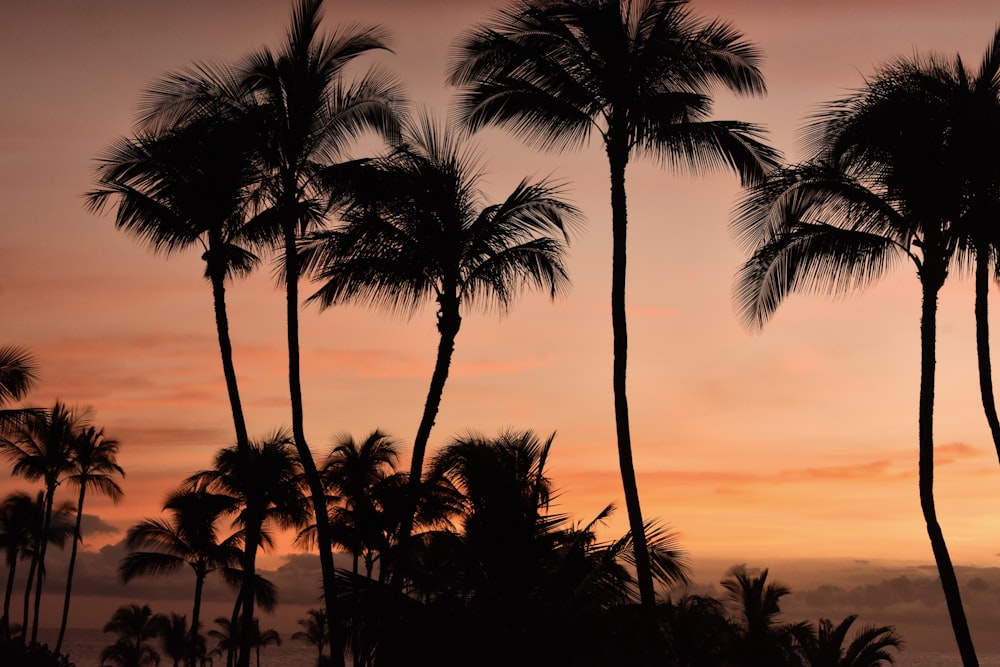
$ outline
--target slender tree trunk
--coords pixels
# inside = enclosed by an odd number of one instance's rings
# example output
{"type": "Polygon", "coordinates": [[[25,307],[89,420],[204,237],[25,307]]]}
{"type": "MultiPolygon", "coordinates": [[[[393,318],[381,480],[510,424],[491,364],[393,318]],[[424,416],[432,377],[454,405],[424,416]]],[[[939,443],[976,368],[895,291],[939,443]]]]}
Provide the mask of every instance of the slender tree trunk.
{"type": "Polygon", "coordinates": [[[239,640],[239,649],[237,667],[249,667],[251,654],[254,620],[255,592],[255,564],[257,551],[260,544],[260,534],[262,522],[256,520],[247,528],[244,548],[243,583],[240,597],[239,640]]]}
{"type": "Polygon", "coordinates": [[[990,283],[990,253],[988,245],[980,243],[976,248],[976,262],[975,285],[976,292],[975,307],[977,349],[980,389],[984,411],[991,433],[997,454],[1000,460],[1000,419],[997,412],[992,378],[988,312],[988,306],[990,283]]]}
{"type": "MultiPolygon", "coordinates": [[[[611,194],[613,249],[611,308],[612,312],[614,357],[613,368],[613,386],[619,462],[630,528],[632,534],[641,604],[648,611],[654,610],[656,602],[649,556],[632,454],[627,394],[627,365],[628,343],[626,305],[627,210],[625,177],[628,155],[627,147],[609,140],[608,151],[611,175],[611,194]]],[[[618,143],[625,142],[623,137],[618,143]]]]}
{"type": "Polygon", "coordinates": [[[84,504],[87,481],[86,477],[81,476],[80,483],[80,490],[78,498],[77,513],[69,563],[60,628],[54,652],[59,653],[63,642],[67,625],[71,598],[71,594],[78,548],[78,544],[81,539],[82,512],[84,504]]]}
{"type": "Polygon", "coordinates": [[[225,297],[224,275],[217,275],[220,271],[210,268],[216,325],[223,368],[234,423],[237,445],[241,452],[246,452],[249,448],[249,438],[236,377],[225,297]]]}
{"type": "Polygon", "coordinates": [[[41,596],[45,577],[45,561],[51,528],[51,518],[53,510],[55,486],[51,484],[48,489],[45,504],[45,512],[39,549],[37,576],[32,623],[31,643],[37,643],[41,596]]]}
{"type": "Polygon", "coordinates": [[[10,561],[8,576],[5,592],[3,607],[3,614],[0,620],[0,639],[10,639],[9,615],[10,607],[15,579],[17,560],[16,550],[10,561]]]}
{"type": "Polygon", "coordinates": [[[429,438],[439,410],[445,384],[447,380],[454,351],[456,338],[461,326],[461,320],[458,297],[453,293],[440,296],[437,328],[440,334],[435,366],[430,383],[422,417],[415,437],[408,480],[407,507],[403,514],[403,520],[398,541],[400,554],[404,557],[409,542],[418,508],[423,465],[429,438]]]}
{"type": "Polygon", "coordinates": [[[955,572],[936,513],[933,491],[934,479],[934,452],[933,429],[936,355],[936,317],[938,293],[943,282],[944,270],[939,271],[940,279],[926,273],[934,274],[934,266],[929,269],[925,263],[925,274],[921,276],[923,289],[921,324],[921,371],[919,413],[919,480],[920,502],[943,590],[953,630],[964,667],[975,667],[979,665],[962,603],[959,586],[955,572]]]}
{"type": "Polygon", "coordinates": [[[196,572],[196,579],[190,632],[188,652],[188,666],[193,667],[197,664],[200,657],[198,654],[198,641],[200,626],[200,612],[203,589],[206,573],[200,572],[196,572]]]}
{"type": "Polygon", "coordinates": [[[23,597],[23,610],[21,632],[21,640],[22,644],[27,644],[27,637],[31,595],[36,573],[38,569],[38,545],[36,544],[35,552],[32,557],[25,586],[23,597]]]}
{"type": "MultiPolygon", "coordinates": [[[[286,301],[287,339],[289,358],[289,386],[294,440],[312,500],[323,583],[324,600],[328,615],[328,628],[331,640],[331,660],[334,667],[344,667],[345,640],[337,630],[337,621],[339,617],[336,593],[336,573],[332,550],[332,534],[329,521],[325,490],[304,434],[304,414],[301,387],[298,322],[298,282],[300,271],[299,258],[296,246],[296,224],[285,225],[284,234],[284,249],[286,265],[286,301]]],[[[296,192],[293,187],[287,192],[296,192]]]]}

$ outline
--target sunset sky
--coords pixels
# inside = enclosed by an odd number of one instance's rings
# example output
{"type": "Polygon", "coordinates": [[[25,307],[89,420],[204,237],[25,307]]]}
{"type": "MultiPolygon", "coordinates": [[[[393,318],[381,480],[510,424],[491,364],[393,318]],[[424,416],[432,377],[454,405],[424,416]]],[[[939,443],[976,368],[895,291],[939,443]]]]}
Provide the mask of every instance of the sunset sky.
{"type": "MultiPolygon", "coordinates": [[[[628,171],[629,221],[630,396],[635,457],[644,512],[671,524],[697,563],[772,564],[780,560],[843,559],[919,565],[932,559],[917,500],[918,283],[911,267],[904,267],[869,291],[836,300],[813,296],[791,297],[761,334],[745,331],[735,317],[730,284],[743,256],[726,227],[740,186],[729,174],[695,178],[636,161],[628,171]]],[[[87,506],[108,528],[84,539],[88,550],[114,544],[136,519],[157,514],[166,493],[233,439],[207,283],[198,253],[160,258],[114,228],[112,216],[87,214],[82,195],[94,186],[95,159],[114,138],[130,132],[141,92],[160,76],[198,61],[228,61],[283,38],[292,2],[272,0],[52,0],[10,3],[0,21],[0,225],[0,344],[22,345],[36,354],[42,377],[27,403],[47,406],[57,399],[95,409],[95,421],[121,442],[127,500],[117,507],[94,497],[87,506]]],[[[589,222],[570,242],[571,291],[554,303],[529,292],[506,318],[475,312],[465,317],[431,447],[469,429],[492,435],[507,427],[557,434],[549,465],[560,494],[555,508],[587,521],[610,501],[621,505],[605,536],[624,533],[626,523],[617,465],[611,390],[610,213],[606,158],[598,144],[572,154],[541,153],[494,129],[475,137],[488,164],[487,193],[501,199],[525,176],[562,178],[589,222]]],[[[797,159],[796,131],[818,103],[842,96],[890,58],[935,51],[977,66],[1000,18],[995,1],[914,1],[695,0],[697,14],[729,19],[765,52],[766,99],[738,99],[719,93],[716,118],[760,122],[788,159],[797,159]]],[[[377,427],[408,444],[416,431],[434,360],[437,335],[430,306],[408,320],[349,306],[321,313],[310,307],[303,312],[302,331],[306,431],[313,450],[325,454],[337,433],[362,437],[377,427]]],[[[954,274],[940,299],[936,426],[939,516],[955,563],[996,573],[1000,548],[1000,470],[978,399],[971,279],[954,274]]],[[[486,1],[327,0],[324,26],[380,23],[393,35],[393,52],[364,58],[358,64],[382,64],[398,73],[414,103],[445,115],[452,92],[443,81],[449,46],[457,35],[501,4],[486,1]]],[[[251,279],[233,284],[228,293],[237,371],[251,433],[261,437],[289,423],[283,302],[268,264],[251,279]]],[[[725,568],[707,565],[695,574],[709,583],[725,568]]],[[[29,484],[1,476],[3,493],[29,484]]],[[[264,560],[274,568],[284,562],[280,553],[264,560]]]]}

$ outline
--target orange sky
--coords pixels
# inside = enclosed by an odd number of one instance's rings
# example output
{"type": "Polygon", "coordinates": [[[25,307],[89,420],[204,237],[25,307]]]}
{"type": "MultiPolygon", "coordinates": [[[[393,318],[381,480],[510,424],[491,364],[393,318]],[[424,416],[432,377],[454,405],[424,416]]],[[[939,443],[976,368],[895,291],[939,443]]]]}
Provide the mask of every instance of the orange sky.
{"type": "MultiPolygon", "coordinates": [[[[635,455],[645,514],[670,522],[696,558],[766,563],[777,558],[828,557],[931,561],[917,500],[918,289],[908,266],[866,293],[841,300],[793,296],[759,336],[741,329],[734,314],[729,286],[742,257],[726,228],[739,185],[733,176],[690,179],[636,161],[628,173],[630,216],[630,393],[635,455]]],[[[198,255],[158,258],[113,228],[111,217],[86,214],[81,195],[93,186],[94,159],[115,137],[129,132],[140,92],[158,76],[200,60],[230,60],[283,36],[291,3],[257,0],[138,2],[130,0],[59,0],[6,7],[0,26],[0,225],[1,343],[24,345],[38,356],[43,378],[29,402],[91,405],[109,434],[121,440],[127,502],[116,508],[94,498],[87,510],[122,531],[137,519],[157,512],[166,492],[233,439],[206,281],[198,255]]],[[[431,446],[469,428],[491,435],[505,427],[558,433],[550,462],[562,509],[585,520],[622,495],[617,475],[611,395],[610,242],[607,167],[599,146],[570,155],[539,154],[496,130],[478,137],[489,165],[489,193],[501,198],[524,176],[554,176],[571,182],[571,196],[590,221],[570,246],[571,292],[554,304],[535,294],[524,298],[507,319],[475,313],[465,319],[431,446]]],[[[756,100],[718,98],[717,116],[766,123],[774,144],[794,159],[796,128],[817,103],[839,96],[890,57],[934,50],[977,64],[1000,16],[993,2],[697,0],[699,14],[729,18],[765,51],[769,96],[756,100]]],[[[416,430],[434,359],[436,332],[430,307],[407,322],[357,308],[304,312],[302,337],[307,434],[314,449],[325,452],[336,433],[363,436],[377,426],[406,443],[416,430]]],[[[977,397],[971,280],[955,275],[941,298],[937,414],[939,515],[955,562],[995,567],[1000,546],[1000,472],[977,397]]],[[[448,44],[463,28],[488,16],[492,2],[327,1],[325,24],[380,23],[393,33],[395,53],[371,58],[398,71],[414,101],[444,114],[450,92],[442,81],[448,44]]],[[[282,297],[268,268],[228,290],[236,362],[251,432],[262,435],[288,423],[282,297]]],[[[121,534],[108,533],[87,541],[91,547],[114,542],[121,534]]],[[[625,530],[623,508],[608,534],[625,530]]],[[[26,484],[0,476],[4,490],[26,484]]]]}

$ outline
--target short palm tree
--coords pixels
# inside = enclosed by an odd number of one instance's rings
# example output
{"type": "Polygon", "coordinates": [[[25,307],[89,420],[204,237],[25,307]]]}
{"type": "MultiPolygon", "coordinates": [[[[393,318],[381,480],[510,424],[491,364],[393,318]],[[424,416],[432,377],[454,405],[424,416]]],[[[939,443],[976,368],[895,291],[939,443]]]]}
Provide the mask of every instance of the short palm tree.
{"type": "Polygon", "coordinates": [[[854,638],[845,646],[849,629],[857,619],[857,615],[849,615],[840,623],[834,626],[831,620],[825,618],[820,620],[817,626],[807,625],[798,626],[793,632],[800,653],[806,667],[886,667],[895,664],[896,653],[904,646],[901,638],[897,635],[893,626],[865,626],[856,632],[854,638]]]}
{"type": "Polygon", "coordinates": [[[727,598],[737,632],[734,657],[739,665],[747,667],[766,665],[777,667],[798,667],[793,641],[797,633],[801,633],[803,626],[783,624],[778,622],[781,598],[789,594],[791,590],[784,586],[768,582],[768,569],[752,576],[743,566],[734,569],[729,577],[721,582],[727,593],[727,598]]]}
{"type": "Polygon", "coordinates": [[[325,610],[312,608],[308,610],[305,617],[297,619],[297,624],[303,629],[292,634],[291,639],[296,640],[301,640],[316,647],[317,651],[317,667],[322,667],[324,662],[324,648],[329,643],[328,624],[325,610]]]}
{"type": "Polygon", "coordinates": [[[9,611],[16,577],[18,561],[30,559],[39,538],[44,520],[44,492],[39,492],[35,499],[25,492],[13,492],[4,498],[0,510],[0,546],[3,550],[8,570],[8,575],[5,590],[2,617],[0,621],[0,640],[10,638],[9,611]]]}
{"type": "MultiPolygon", "coordinates": [[[[57,401],[49,413],[32,413],[20,426],[9,431],[8,437],[0,437],[0,455],[13,462],[12,473],[30,480],[41,480],[45,487],[45,509],[41,535],[49,535],[52,524],[56,488],[73,470],[73,445],[81,430],[86,424],[87,413],[71,409],[57,401]]],[[[37,576],[30,642],[34,643],[37,639],[38,626],[47,547],[49,540],[41,538],[38,542],[32,568],[37,576]]]]}
{"type": "Polygon", "coordinates": [[[72,588],[78,545],[82,540],[81,528],[85,498],[89,490],[109,498],[115,503],[119,502],[123,496],[123,492],[115,478],[125,476],[124,470],[117,462],[119,444],[117,440],[105,437],[103,429],[99,430],[92,426],[87,426],[77,433],[70,446],[72,466],[65,479],[68,484],[79,489],[76,511],[76,522],[66,583],[63,609],[58,637],[55,647],[57,653],[61,650],[69,615],[72,588]]]}
{"type": "Polygon", "coordinates": [[[408,127],[405,140],[383,158],[357,161],[332,167],[325,172],[343,228],[315,233],[305,248],[311,270],[320,287],[310,299],[325,307],[346,302],[359,302],[410,315],[431,298],[436,302],[439,341],[435,365],[413,447],[409,475],[411,509],[400,534],[405,542],[411,530],[426,449],[442,398],[464,309],[494,307],[505,313],[527,285],[543,289],[553,298],[569,284],[563,263],[566,233],[578,217],[578,211],[564,200],[562,187],[549,181],[521,182],[503,202],[487,204],[478,188],[483,172],[475,154],[463,144],[459,134],[451,134],[426,115],[408,127]]]}
{"type": "Polygon", "coordinates": [[[733,225],[737,236],[752,253],[737,275],[735,291],[741,317],[749,326],[760,329],[787,295],[795,291],[838,293],[868,286],[894,266],[912,261],[921,284],[919,426],[919,498],[957,643],[966,667],[978,664],[953,565],[936,512],[934,493],[934,440],[933,435],[937,301],[944,282],[968,242],[967,197],[961,196],[968,184],[955,176],[961,168],[951,136],[956,130],[951,106],[927,86],[926,70],[920,61],[898,60],[879,70],[857,94],[826,104],[807,128],[807,145],[812,154],[806,162],[777,169],[764,182],[748,190],[738,208],[733,225]]]}
{"type": "Polygon", "coordinates": [[[239,602],[242,622],[241,635],[240,662],[245,663],[248,658],[242,657],[249,651],[256,594],[256,558],[258,549],[271,543],[268,529],[272,524],[282,528],[304,527],[309,516],[302,492],[300,466],[290,434],[280,431],[260,441],[251,440],[246,450],[233,446],[222,449],[216,455],[212,469],[197,473],[186,479],[182,488],[186,491],[204,491],[226,496],[232,500],[235,517],[234,524],[238,526],[243,536],[242,579],[239,602]]]}
{"type": "Polygon", "coordinates": [[[217,525],[221,515],[234,509],[236,502],[229,496],[201,491],[171,493],[163,507],[170,513],[170,519],[145,519],[128,530],[126,537],[126,547],[130,550],[119,565],[119,572],[126,583],[139,576],[168,574],[189,566],[195,577],[190,633],[188,646],[193,651],[197,650],[200,628],[200,614],[204,582],[209,574],[230,567],[239,561],[242,535],[237,533],[221,540],[217,525]]]}
{"type": "Polygon", "coordinates": [[[37,379],[37,365],[33,356],[25,349],[15,346],[1,346],[0,351],[0,434],[6,429],[19,424],[22,420],[26,413],[24,409],[11,409],[3,407],[8,403],[22,399],[37,379]]]}
{"type": "MultiPolygon", "coordinates": [[[[247,223],[252,215],[259,181],[252,129],[247,117],[228,114],[218,94],[211,101],[176,120],[172,125],[115,142],[98,161],[98,188],[87,194],[88,207],[97,213],[113,202],[117,206],[115,225],[158,252],[167,255],[193,248],[202,249],[206,278],[211,284],[218,341],[237,442],[244,447],[249,439],[236,376],[225,296],[227,282],[250,274],[259,262],[247,223]]],[[[177,82],[168,76],[156,89],[162,96],[177,82]]],[[[202,70],[201,86],[210,86],[210,70],[202,70]]],[[[183,79],[187,85],[198,85],[188,79],[183,79]]]]}
{"type": "Polygon", "coordinates": [[[154,615],[149,605],[128,604],[118,608],[103,629],[104,633],[115,633],[117,637],[115,643],[104,648],[101,653],[101,665],[110,664],[120,667],[151,667],[159,664],[160,656],[150,642],[159,635],[162,625],[162,617],[154,615]]]}
{"type": "Polygon", "coordinates": [[[595,133],[602,142],[610,165],[613,250],[611,302],[614,343],[613,384],[619,461],[631,532],[636,538],[638,577],[644,605],[652,615],[655,598],[633,461],[626,391],[627,350],[626,307],[626,167],[633,156],[649,156],[673,168],[702,172],[716,167],[738,172],[745,184],[757,181],[774,163],[777,154],[760,141],[761,129],[745,122],[710,120],[713,90],[721,87],[738,94],[763,94],[765,89],[758,50],[727,22],[698,19],[687,3],[667,0],[515,0],[488,23],[469,32],[458,42],[450,72],[451,83],[461,86],[460,114],[472,129],[497,124],[544,148],[563,149],[584,146],[595,133]]]}

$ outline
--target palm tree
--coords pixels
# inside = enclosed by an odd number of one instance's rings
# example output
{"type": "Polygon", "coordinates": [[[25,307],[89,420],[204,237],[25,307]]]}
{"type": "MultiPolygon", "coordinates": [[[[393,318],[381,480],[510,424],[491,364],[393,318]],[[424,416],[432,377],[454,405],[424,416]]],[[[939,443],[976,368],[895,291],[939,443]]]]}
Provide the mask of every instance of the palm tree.
{"type": "Polygon", "coordinates": [[[154,614],[148,605],[128,604],[118,608],[103,629],[105,633],[114,633],[118,636],[115,642],[101,651],[101,666],[109,662],[120,667],[143,667],[159,665],[160,657],[149,641],[157,637],[161,630],[163,617],[154,614]]]}
{"type": "Polygon", "coordinates": [[[895,664],[896,655],[891,650],[898,652],[903,646],[901,638],[896,634],[894,626],[865,626],[856,632],[854,637],[845,648],[844,644],[849,630],[858,615],[849,615],[835,627],[829,619],[821,619],[816,627],[809,625],[798,626],[793,633],[806,667],[884,667],[895,664]]]}
{"type": "Polygon", "coordinates": [[[395,464],[399,457],[398,444],[381,431],[375,430],[359,444],[350,436],[342,437],[331,450],[321,471],[325,484],[332,494],[339,499],[338,506],[333,510],[331,520],[335,533],[342,532],[345,538],[337,541],[349,548],[353,555],[353,574],[358,575],[360,557],[364,556],[367,574],[371,576],[375,555],[387,547],[386,535],[393,527],[386,525],[387,514],[379,499],[379,490],[395,472],[395,464]]]}
{"type": "MultiPolygon", "coordinates": [[[[49,413],[32,413],[23,424],[10,431],[10,437],[0,437],[0,454],[13,462],[12,474],[31,480],[42,480],[45,486],[45,508],[41,536],[49,535],[54,509],[55,489],[73,469],[72,447],[80,429],[85,426],[87,414],[69,408],[57,401],[49,413]]],[[[39,539],[31,570],[37,574],[30,643],[37,641],[38,624],[48,539],[39,539]]]]}
{"type": "Polygon", "coordinates": [[[879,70],[857,94],[825,105],[807,129],[807,141],[814,155],[804,163],[775,170],[765,181],[747,192],[737,210],[734,227],[738,237],[753,253],[736,276],[735,294],[743,321],[760,329],[787,294],[797,291],[840,293],[867,286],[896,264],[912,261],[921,283],[919,426],[919,490],[921,507],[959,650],[966,667],[978,665],[954,569],[936,513],[934,494],[934,445],[933,434],[937,300],[950,267],[968,237],[963,200],[952,188],[962,191],[967,185],[955,182],[948,166],[956,164],[951,137],[954,127],[948,106],[926,88],[925,69],[919,61],[899,60],[879,70]]]}
{"type": "Polygon", "coordinates": [[[195,585],[188,647],[197,652],[200,628],[200,613],[204,582],[210,573],[230,567],[241,558],[238,545],[242,538],[240,532],[221,540],[216,526],[221,515],[233,509],[235,503],[229,496],[201,491],[173,492],[168,498],[164,507],[170,514],[170,520],[158,519],[145,519],[128,530],[126,537],[126,546],[130,551],[120,563],[119,572],[126,583],[139,576],[167,574],[181,569],[185,566],[190,567],[195,576],[195,585]]]}
{"type": "Polygon", "coordinates": [[[186,479],[182,488],[189,491],[205,491],[230,497],[233,503],[233,510],[237,512],[234,523],[239,526],[243,536],[242,583],[239,600],[242,623],[241,633],[240,664],[246,664],[248,660],[256,589],[256,557],[258,549],[271,543],[267,528],[273,524],[281,528],[302,527],[306,522],[308,514],[302,493],[300,467],[289,433],[280,431],[261,441],[251,440],[246,450],[233,446],[222,449],[216,455],[212,469],[197,473],[186,479]]]}
{"type": "Polygon", "coordinates": [[[103,429],[97,431],[92,425],[80,430],[70,444],[70,454],[72,458],[72,468],[64,481],[79,489],[76,511],[76,520],[67,577],[62,617],[55,652],[60,652],[68,620],[73,580],[78,544],[82,539],[81,527],[86,494],[89,489],[108,497],[116,504],[123,496],[123,492],[114,476],[124,477],[125,473],[121,466],[117,464],[118,441],[104,436],[103,429]]]}
{"type": "Polygon", "coordinates": [[[550,182],[521,182],[503,202],[487,205],[478,189],[482,171],[474,153],[425,115],[408,128],[406,139],[383,158],[357,161],[331,167],[325,172],[345,227],[316,233],[306,247],[307,262],[321,286],[311,298],[325,307],[351,300],[410,314],[432,297],[437,303],[437,327],[440,335],[437,356],[420,424],[415,437],[409,475],[411,509],[400,534],[405,542],[411,531],[427,444],[437,415],[462,319],[462,309],[474,306],[508,311],[521,290],[528,285],[546,290],[553,299],[569,282],[562,262],[566,243],[548,234],[564,234],[577,217],[577,210],[562,199],[563,188],[550,182]]]}
{"type": "Polygon", "coordinates": [[[761,131],[755,125],[734,121],[711,121],[711,91],[720,86],[738,94],[763,94],[765,90],[757,49],[727,22],[700,20],[686,3],[666,0],[515,0],[510,8],[498,12],[493,21],[468,33],[457,45],[449,81],[464,88],[460,101],[461,115],[472,129],[495,123],[544,148],[561,149],[584,146],[594,132],[600,136],[610,164],[613,249],[611,302],[614,345],[613,382],[618,453],[630,528],[636,539],[638,575],[643,604],[652,617],[655,598],[633,461],[626,389],[627,354],[626,287],[626,168],[633,155],[648,155],[671,167],[698,172],[720,167],[738,172],[744,184],[754,182],[775,163],[776,153],[760,141],[761,131]]]}
{"type": "Polygon", "coordinates": [[[193,666],[200,664],[200,659],[206,654],[204,638],[200,634],[194,633],[188,628],[186,616],[170,612],[169,616],[158,614],[159,620],[158,635],[163,653],[173,660],[173,667],[179,667],[182,663],[193,666]],[[192,636],[196,644],[192,645],[192,636]]]}
{"type": "Polygon", "coordinates": [[[16,346],[1,346],[0,351],[0,434],[6,429],[20,424],[27,411],[21,409],[5,409],[4,406],[9,402],[19,400],[25,395],[37,379],[37,365],[34,358],[28,351],[16,346]]]}
{"type": "Polygon", "coordinates": [[[36,499],[23,492],[14,492],[5,497],[0,508],[0,539],[8,569],[8,574],[4,597],[3,614],[0,620],[0,640],[10,638],[9,614],[18,560],[30,559],[40,535],[44,521],[44,492],[39,492],[36,499]]]}
{"type": "Polygon", "coordinates": [[[306,616],[297,620],[298,625],[303,629],[292,634],[292,639],[303,640],[317,648],[317,667],[322,667],[324,662],[324,648],[329,642],[328,626],[326,613],[324,609],[313,609],[307,611],[306,616]]]}
{"type": "MultiPolygon", "coordinates": [[[[134,236],[157,253],[170,254],[195,247],[200,248],[206,265],[204,273],[212,288],[216,329],[237,441],[244,448],[249,439],[236,376],[225,296],[226,282],[250,274],[259,262],[247,222],[253,213],[258,177],[252,127],[246,117],[232,117],[217,95],[167,127],[117,140],[101,157],[98,166],[98,188],[87,194],[88,207],[98,213],[112,202],[117,203],[115,226],[134,236]]],[[[211,86],[212,70],[203,69],[201,78],[183,80],[189,85],[211,86]]],[[[162,95],[176,83],[176,77],[166,77],[154,91],[162,95]]]]}
{"type": "Polygon", "coordinates": [[[779,624],[777,620],[780,613],[780,599],[791,592],[786,586],[767,582],[768,569],[755,576],[748,573],[744,566],[734,568],[729,577],[721,582],[726,590],[738,636],[735,646],[735,657],[740,665],[751,667],[759,665],[798,667],[797,657],[794,650],[793,638],[802,631],[802,626],[779,624]]]}
{"type": "Polygon", "coordinates": [[[272,628],[262,631],[260,628],[259,619],[253,618],[252,628],[253,633],[250,641],[255,650],[257,667],[260,667],[260,653],[261,649],[270,645],[275,645],[280,646],[282,642],[280,635],[277,631],[272,628]]]}

